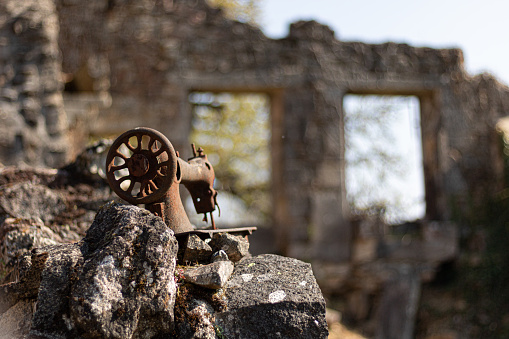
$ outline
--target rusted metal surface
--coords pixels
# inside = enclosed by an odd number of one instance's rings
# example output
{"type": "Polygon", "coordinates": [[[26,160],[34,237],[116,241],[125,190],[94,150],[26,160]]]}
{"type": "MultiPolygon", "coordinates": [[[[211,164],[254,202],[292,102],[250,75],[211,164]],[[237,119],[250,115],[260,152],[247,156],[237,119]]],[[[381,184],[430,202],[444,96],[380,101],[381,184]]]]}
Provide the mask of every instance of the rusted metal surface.
{"type": "Polygon", "coordinates": [[[256,231],[258,227],[242,227],[240,228],[217,228],[213,230],[209,229],[199,229],[188,232],[179,233],[179,236],[184,236],[192,234],[196,234],[201,238],[211,238],[214,233],[229,233],[234,235],[246,237],[256,231]]]}
{"type": "Polygon", "coordinates": [[[177,172],[177,157],[173,146],[165,136],[156,130],[145,128],[137,128],[121,134],[111,146],[106,159],[106,174],[110,186],[120,198],[132,204],[147,204],[161,202],[174,182],[177,172]]]}
{"type": "Polygon", "coordinates": [[[213,228],[215,229],[215,226],[212,213],[217,205],[217,193],[213,187],[215,176],[214,170],[212,166],[201,148],[196,153],[194,143],[192,146],[194,156],[186,162],[179,158],[178,161],[179,168],[182,174],[181,183],[187,188],[190,193],[197,213],[202,213],[206,216],[208,212],[210,215],[213,228]]]}
{"type": "Polygon", "coordinates": [[[108,153],[106,161],[106,171],[109,184],[119,197],[128,202],[135,205],[144,204],[146,209],[163,218],[164,222],[177,234],[188,235],[192,233],[201,234],[211,234],[217,232],[229,232],[245,234],[250,234],[257,228],[229,229],[216,229],[212,213],[217,207],[217,192],[213,187],[215,176],[213,167],[208,160],[207,156],[200,147],[197,151],[193,143],[193,157],[185,161],[181,159],[168,139],[158,131],[148,128],[136,128],[120,135],[113,143],[108,153]],[[179,188],[181,183],[185,186],[190,193],[197,213],[203,213],[205,222],[210,215],[212,230],[195,230],[189,220],[182,204],[179,188]]]}

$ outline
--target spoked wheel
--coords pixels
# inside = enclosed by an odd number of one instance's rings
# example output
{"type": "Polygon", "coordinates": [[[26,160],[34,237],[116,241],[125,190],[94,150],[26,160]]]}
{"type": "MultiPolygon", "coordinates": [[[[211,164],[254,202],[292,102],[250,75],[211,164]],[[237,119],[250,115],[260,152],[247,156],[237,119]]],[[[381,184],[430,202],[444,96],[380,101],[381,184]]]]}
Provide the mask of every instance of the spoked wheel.
{"type": "Polygon", "coordinates": [[[147,204],[161,201],[172,184],[177,170],[177,157],[173,146],[163,134],[153,129],[147,128],[135,128],[124,133],[115,140],[108,153],[106,160],[107,178],[110,186],[120,198],[132,204],[147,204]]]}

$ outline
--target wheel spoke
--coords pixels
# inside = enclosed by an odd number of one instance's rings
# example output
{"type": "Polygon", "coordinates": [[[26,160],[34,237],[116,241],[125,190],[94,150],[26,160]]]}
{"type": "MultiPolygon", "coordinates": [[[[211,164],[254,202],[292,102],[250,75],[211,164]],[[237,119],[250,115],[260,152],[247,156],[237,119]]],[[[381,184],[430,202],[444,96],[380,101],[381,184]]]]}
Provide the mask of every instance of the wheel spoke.
{"type": "Polygon", "coordinates": [[[157,139],[154,139],[149,136],[150,138],[150,140],[148,146],[148,150],[153,153],[154,153],[152,148],[156,140],[157,139]]]}
{"type": "Polygon", "coordinates": [[[162,168],[158,168],[156,172],[158,176],[162,177],[166,177],[166,174],[164,173],[162,168]]]}
{"type": "Polygon", "coordinates": [[[125,181],[132,178],[131,177],[130,175],[128,176],[127,176],[120,178],[115,182],[119,185],[125,181]]]}
{"type": "Polygon", "coordinates": [[[149,183],[149,185],[152,189],[151,191],[152,193],[156,191],[158,188],[156,184],[153,180],[149,180],[148,185],[149,183]]]}
{"type": "Polygon", "coordinates": [[[115,156],[117,156],[125,160],[127,160],[127,159],[126,155],[122,154],[118,149],[115,152],[115,156]]]}
{"type": "Polygon", "coordinates": [[[126,145],[126,146],[130,151],[134,152],[136,149],[130,144],[129,140],[125,140],[127,141],[124,141],[124,145],[126,145]]]}
{"type": "Polygon", "coordinates": [[[154,153],[154,157],[155,155],[156,157],[160,155],[161,154],[166,151],[162,146],[161,148],[154,153]]]}
{"type": "Polygon", "coordinates": [[[124,169],[128,167],[127,163],[125,163],[121,165],[111,165],[110,167],[110,171],[114,172],[120,170],[124,169]]]}
{"type": "Polygon", "coordinates": [[[149,191],[149,186],[147,181],[143,181],[140,188],[140,192],[142,196],[146,196],[151,194],[150,189],[149,191]]]}
{"type": "Polygon", "coordinates": [[[126,192],[130,194],[131,194],[132,190],[133,190],[135,185],[135,181],[133,180],[131,180],[131,182],[126,192]]]}
{"type": "Polygon", "coordinates": [[[167,161],[166,161],[159,163],[158,162],[157,168],[160,169],[163,167],[170,167],[171,163],[168,159],[167,161]]]}
{"type": "Polygon", "coordinates": [[[136,135],[137,141],[137,145],[136,149],[137,151],[141,150],[142,144],[142,139],[143,135],[139,134],[136,135]]]}

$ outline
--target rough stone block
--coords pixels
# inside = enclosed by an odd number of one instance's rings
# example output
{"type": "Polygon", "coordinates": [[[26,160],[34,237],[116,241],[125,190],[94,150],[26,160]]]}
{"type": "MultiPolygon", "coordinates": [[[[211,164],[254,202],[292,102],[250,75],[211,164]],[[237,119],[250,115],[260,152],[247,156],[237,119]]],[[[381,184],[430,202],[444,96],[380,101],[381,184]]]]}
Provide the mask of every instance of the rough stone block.
{"type": "Polygon", "coordinates": [[[188,321],[184,322],[178,324],[179,328],[179,338],[191,338],[212,339],[216,339],[216,332],[213,319],[214,310],[211,305],[204,301],[196,298],[192,298],[188,304],[187,302],[186,312],[188,316],[188,321]]]}
{"type": "Polygon", "coordinates": [[[191,283],[204,287],[214,289],[218,289],[224,287],[226,283],[230,277],[233,271],[234,265],[229,261],[217,261],[207,265],[194,267],[187,269],[184,273],[184,280],[191,283]]]}
{"type": "MultiPolygon", "coordinates": [[[[46,246],[33,250],[26,269],[22,271],[18,282],[2,285],[0,291],[0,323],[6,319],[19,300],[37,301],[37,307],[31,319],[29,338],[150,338],[171,336],[174,326],[174,309],[176,286],[174,273],[176,261],[177,241],[173,233],[160,219],[144,209],[110,203],[100,210],[83,240],[78,243],[46,246]]],[[[29,317],[31,312],[26,310],[22,313],[29,317]]]]}
{"type": "Polygon", "coordinates": [[[87,233],[82,247],[85,257],[71,291],[70,304],[70,315],[77,329],[99,337],[116,338],[143,338],[169,335],[173,327],[173,307],[175,299],[176,288],[174,273],[176,262],[177,242],[172,231],[157,217],[145,210],[132,206],[110,204],[102,208],[87,233]]]}
{"type": "Polygon", "coordinates": [[[249,255],[249,244],[248,240],[243,237],[237,236],[227,233],[216,233],[213,237],[209,244],[215,251],[221,250],[225,251],[231,261],[236,262],[240,260],[244,257],[249,255]]]}
{"type": "Polygon", "coordinates": [[[325,316],[325,302],[312,272],[311,265],[295,259],[267,254],[250,258],[246,258],[236,265],[235,270],[225,289],[228,302],[226,311],[216,314],[216,327],[226,338],[327,338],[328,332],[325,316]]]}
{"type": "Polygon", "coordinates": [[[18,261],[25,255],[29,254],[32,248],[58,244],[62,243],[61,237],[49,228],[45,226],[39,221],[34,222],[20,219],[8,218],[2,223],[0,223],[0,246],[1,258],[6,266],[12,268],[16,266],[18,261]]]}
{"type": "Polygon", "coordinates": [[[179,256],[179,262],[185,263],[208,263],[213,252],[212,248],[204,241],[200,237],[195,234],[188,235],[187,241],[184,241],[180,244],[178,256],[179,256]]]}
{"type": "Polygon", "coordinates": [[[25,182],[12,185],[7,185],[0,188],[0,213],[4,213],[14,218],[35,219],[40,219],[44,222],[48,222],[53,220],[55,216],[65,209],[65,205],[62,199],[58,194],[47,187],[29,182],[25,182]]]}

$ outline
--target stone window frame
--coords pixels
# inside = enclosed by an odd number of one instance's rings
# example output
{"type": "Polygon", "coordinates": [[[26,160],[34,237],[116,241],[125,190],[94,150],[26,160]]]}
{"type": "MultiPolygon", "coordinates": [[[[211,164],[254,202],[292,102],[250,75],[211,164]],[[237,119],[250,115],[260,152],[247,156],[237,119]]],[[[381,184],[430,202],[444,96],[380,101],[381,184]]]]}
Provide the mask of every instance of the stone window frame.
{"type": "MultiPolygon", "coordinates": [[[[417,97],[419,101],[421,132],[421,138],[423,158],[424,189],[425,199],[425,214],[424,218],[427,220],[445,220],[447,214],[444,193],[441,189],[440,181],[441,182],[439,158],[440,128],[441,109],[440,104],[440,92],[438,89],[420,90],[408,90],[404,89],[398,90],[393,89],[389,90],[379,89],[350,89],[345,92],[340,104],[343,105],[344,95],[375,95],[398,96],[412,96],[417,97]]],[[[344,112],[342,105],[341,109],[344,112]]]]}

